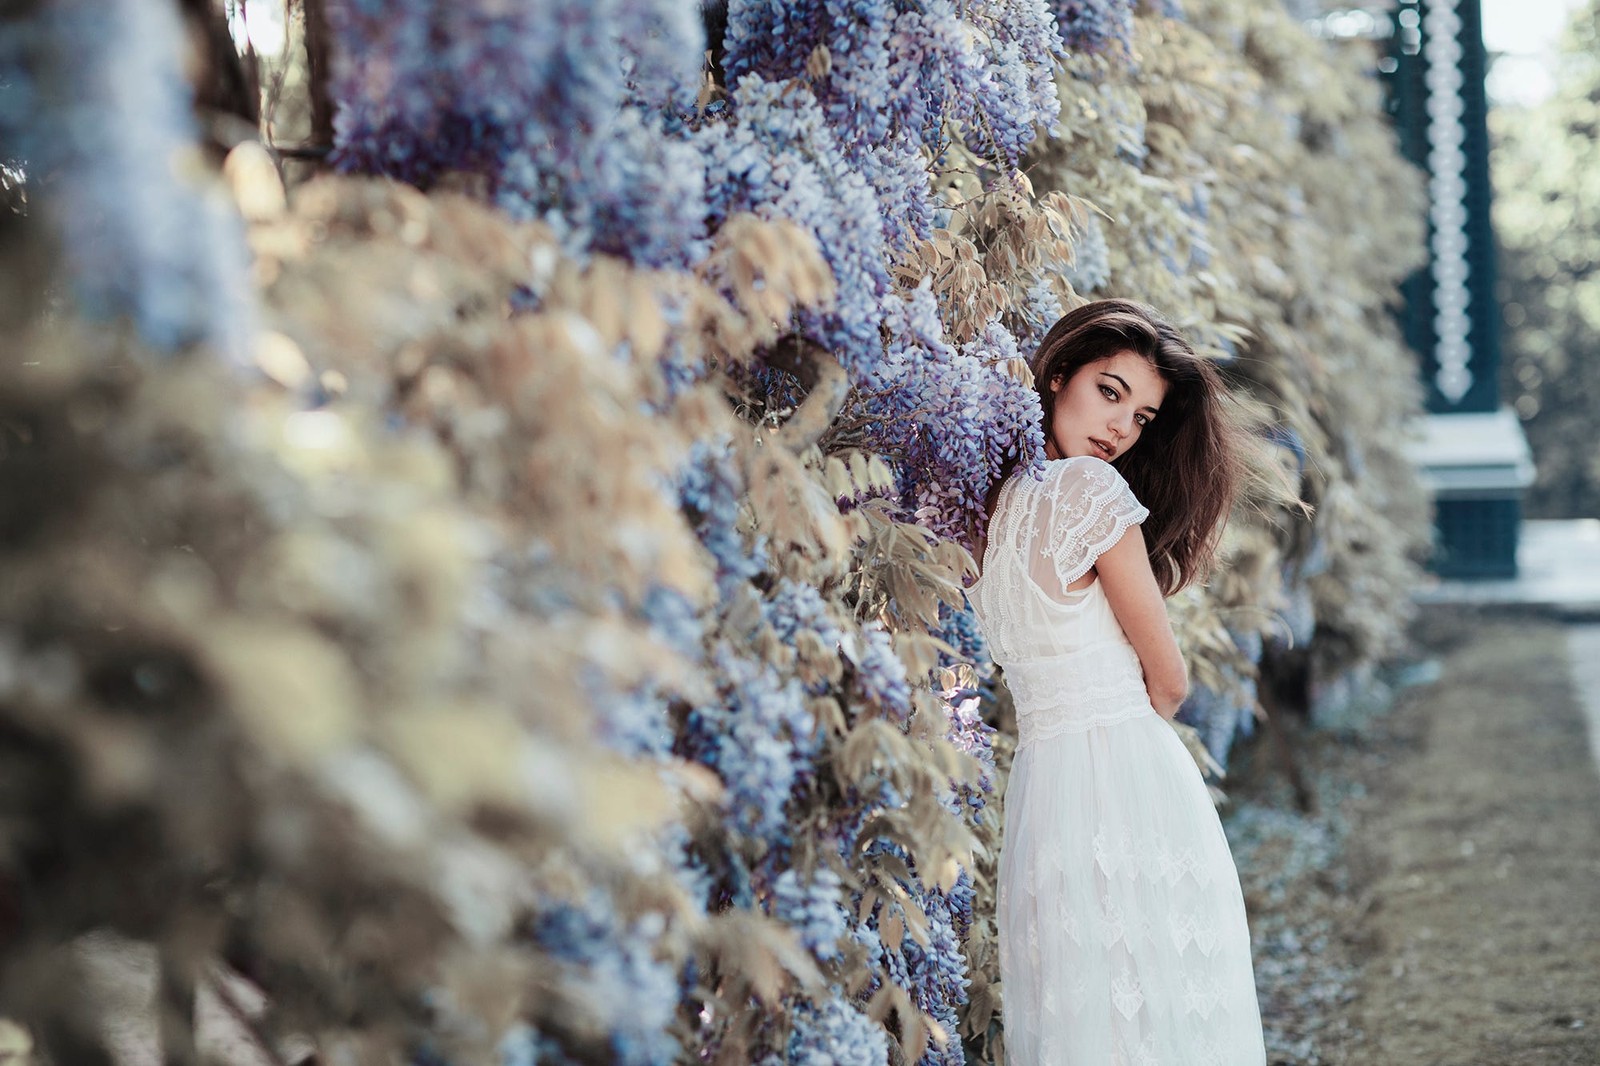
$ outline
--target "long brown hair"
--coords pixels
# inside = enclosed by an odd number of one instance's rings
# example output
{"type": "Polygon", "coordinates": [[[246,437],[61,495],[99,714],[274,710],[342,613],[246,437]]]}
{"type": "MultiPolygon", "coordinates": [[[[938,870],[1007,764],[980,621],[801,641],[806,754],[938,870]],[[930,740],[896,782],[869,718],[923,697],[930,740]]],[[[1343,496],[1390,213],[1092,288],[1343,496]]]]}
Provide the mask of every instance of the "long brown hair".
{"type": "Polygon", "coordinates": [[[1143,527],[1152,568],[1161,591],[1168,596],[1209,572],[1225,521],[1244,480],[1244,439],[1225,384],[1212,364],[1198,356],[1176,328],[1151,307],[1134,301],[1111,299],[1088,303],[1064,315],[1044,337],[1031,363],[1048,437],[1055,399],[1052,383],[1069,381],[1083,366],[1128,350],[1150,361],[1168,386],[1158,414],[1142,431],[1138,442],[1113,463],[1150,514],[1143,527]]]}

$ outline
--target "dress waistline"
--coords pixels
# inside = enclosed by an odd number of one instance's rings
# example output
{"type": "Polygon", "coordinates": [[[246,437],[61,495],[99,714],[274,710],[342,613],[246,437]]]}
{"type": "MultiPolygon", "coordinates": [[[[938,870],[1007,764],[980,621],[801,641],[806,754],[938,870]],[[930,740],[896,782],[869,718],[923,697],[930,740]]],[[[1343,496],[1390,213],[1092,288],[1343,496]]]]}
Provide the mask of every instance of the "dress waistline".
{"type": "Polygon", "coordinates": [[[1006,680],[1016,704],[1020,747],[1036,741],[1154,714],[1136,652],[1126,641],[1108,641],[1065,655],[1004,665],[1006,680]]]}

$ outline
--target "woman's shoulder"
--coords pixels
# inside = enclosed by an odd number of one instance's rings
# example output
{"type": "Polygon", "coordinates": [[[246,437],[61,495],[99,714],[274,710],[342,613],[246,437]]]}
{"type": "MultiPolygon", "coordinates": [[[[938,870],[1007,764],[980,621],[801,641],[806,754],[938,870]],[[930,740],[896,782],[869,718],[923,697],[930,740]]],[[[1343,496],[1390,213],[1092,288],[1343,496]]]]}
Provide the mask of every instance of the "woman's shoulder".
{"type": "Polygon", "coordinates": [[[1044,459],[1044,466],[1047,471],[1074,471],[1087,474],[1108,471],[1115,474],[1117,470],[1110,463],[1096,456],[1077,456],[1055,459],[1044,459]]]}
{"type": "Polygon", "coordinates": [[[1077,486],[1092,494],[1113,494],[1131,491],[1122,475],[1113,465],[1096,456],[1081,456],[1058,459],[1048,459],[1044,461],[1043,483],[1061,489],[1077,486]]]}
{"type": "Polygon", "coordinates": [[[1045,460],[1040,478],[1036,485],[1034,507],[1043,512],[1072,515],[1097,514],[1108,510],[1138,515],[1136,521],[1142,521],[1148,514],[1131,487],[1115,467],[1099,457],[1084,456],[1045,460]]]}

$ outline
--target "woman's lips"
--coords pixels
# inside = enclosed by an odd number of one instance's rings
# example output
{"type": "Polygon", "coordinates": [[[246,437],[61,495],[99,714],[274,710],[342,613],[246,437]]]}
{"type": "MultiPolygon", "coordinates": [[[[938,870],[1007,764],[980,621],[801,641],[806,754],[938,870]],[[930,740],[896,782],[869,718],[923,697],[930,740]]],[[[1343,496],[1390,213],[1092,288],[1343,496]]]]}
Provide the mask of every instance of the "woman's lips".
{"type": "Polygon", "coordinates": [[[1114,450],[1108,443],[1091,437],[1090,442],[1103,457],[1110,459],[1114,454],[1114,450]]]}

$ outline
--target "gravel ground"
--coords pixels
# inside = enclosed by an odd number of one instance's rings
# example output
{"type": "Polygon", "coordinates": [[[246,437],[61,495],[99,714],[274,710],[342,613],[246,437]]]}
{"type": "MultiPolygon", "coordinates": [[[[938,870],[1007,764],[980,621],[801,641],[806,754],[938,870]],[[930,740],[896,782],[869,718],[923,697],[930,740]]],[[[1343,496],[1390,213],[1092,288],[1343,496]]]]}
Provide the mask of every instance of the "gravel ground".
{"type": "Polygon", "coordinates": [[[1240,872],[1250,919],[1258,991],[1271,1066],[1316,1066],[1353,1061],[1346,1054],[1356,1037],[1352,1016],[1364,954],[1353,934],[1370,902],[1361,895],[1346,858],[1359,804],[1369,797],[1367,784],[1384,761],[1372,741],[1389,703],[1388,688],[1377,686],[1363,703],[1346,709],[1339,724],[1306,731],[1287,721],[1275,727],[1288,729],[1312,803],[1310,811],[1301,811],[1270,737],[1262,737],[1237,760],[1224,786],[1230,799],[1223,820],[1240,872]]]}
{"type": "Polygon", "coordinates": [[[1225,817],[1251,914],[1259,988],[1272,1066],[1596,1066],[1600,1059],[1600,787],[1571,683],[1562,628],[1549,621],[1430,608],[1415,630],[1419,659],[1401,678],[1412,683],[1393,701],[1377,696],[1291,735],[1313,803],[1311,812],[1297,813],[1282,763],[1269,742],[1252,745],[1228,783],[1233,803],[1225,817]]]}

